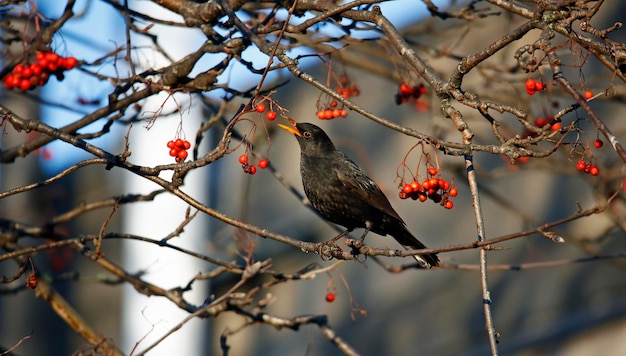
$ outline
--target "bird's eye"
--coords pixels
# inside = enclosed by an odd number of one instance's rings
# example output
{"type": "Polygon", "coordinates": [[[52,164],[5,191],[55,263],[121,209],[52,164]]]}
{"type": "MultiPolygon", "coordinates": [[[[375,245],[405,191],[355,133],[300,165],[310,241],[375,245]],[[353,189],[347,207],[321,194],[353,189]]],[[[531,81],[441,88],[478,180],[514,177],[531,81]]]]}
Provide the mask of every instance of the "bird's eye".
{"type": "Polygon", "coordinates": [[[309,132],[308,131],[304,131],[302,135],[303,135],[304,138],[308,139],[312,137],[312,134],[309,132]]]}

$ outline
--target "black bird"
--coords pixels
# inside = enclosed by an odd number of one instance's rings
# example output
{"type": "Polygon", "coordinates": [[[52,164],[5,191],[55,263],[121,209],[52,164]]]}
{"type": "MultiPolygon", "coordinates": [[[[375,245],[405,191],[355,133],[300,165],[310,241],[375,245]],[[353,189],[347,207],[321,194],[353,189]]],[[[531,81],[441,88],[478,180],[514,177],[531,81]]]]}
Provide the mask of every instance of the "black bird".
{"type": "MultiPolygon", "coordinates": [[[[356,228],[365,228],[362,238],[370,231],[383,235],[390,235],[407,250],[414,250],[427,248],[408,231],[405,224],[376,183],[357,165],[345,155],[337,150],[327,134],[319,127],[310,123],[298,123],[288,118],[293,127],[278,125],[282,128],[295,135],[301,149],[300,170],[305,193],[314,208],[326,219],[336,224],[343,226],[348,230],[336,238],[341,237],[356,228]]],[[[439,260],[436,254],[413,255],[421,267],[428,268],[439,265],[439,260]]]]}

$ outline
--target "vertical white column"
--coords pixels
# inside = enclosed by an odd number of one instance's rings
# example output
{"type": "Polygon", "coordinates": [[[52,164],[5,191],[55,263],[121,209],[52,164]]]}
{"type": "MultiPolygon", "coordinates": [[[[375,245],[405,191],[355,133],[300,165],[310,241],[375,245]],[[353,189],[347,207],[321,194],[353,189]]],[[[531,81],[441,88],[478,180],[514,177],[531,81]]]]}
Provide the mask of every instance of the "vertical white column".
{"type": "MultiPolygon", "coordinates": [[[[124,285],[122,305],[121,348],[127,354],[140,342],[135,351],[143,350],[170,330],[189,315],[186,311],[182,311],[171,302],[161,297],[147,297],[139,293],[130,286],[124,285]]],[[[142,279],[166,289],[184,286],[196,274],[208,266],[193,258],[170,249],[135,241],[124,241],[123,267],[130,273],[145,271],[142,279]]],[[[169,194],[161,194],[152,202],[130,204],[124,208],[123,231],[155,239],[163,238],[173,231],[183,220],[187,205],[177,198],[169,194]]],[[[149,130],[136,123],[130,134],[131,162],[149,166],[174,162],[173,158],[168,156],[167,141],[174,138],[181,116],[177,113],[167,117],[159,117],[149,130]]],[[[205,320],[194,320],[168,337],[153,350],[155,355],[202,355],[205,320]]],[[[150,32],[158,36],[159,43],[173,58],[180,58],[198,48],[202,38],[190,36],[190,30],[156,25],[150,32]]],[[[169,241],[175,245],[196,251],[202,252],[208,229],[205,218],[199,217],[186,226],[182,235],[169,241]]],[[[183,128],[188,134],[187,139],[193,143],[193,137],[201,119],[201,108],[197,105],[188,111],[189,95],[180,95],[176,97],[178,104],[185,105],[182,117],[183,128]]],[[[208,175],[205,169],[194,172],[187,177],[183,189],[189,194],[201,200],[206,196],[208,175]]],[[[146,193],[158,188],[155,184],[135,175],[126,175],[124,179],[125,193],[146,193]]],[[[165,104],[162,113],[172,112],[175,102],[164,93],[148,100],[144,108],[144,117],[149,118],[152,112],[156,112],[165,104]]],[[[138,1],[132,5],[139,11],[161,19],[170,19],[172,14],[147,2],[138,1]]],[[[145,68],[157,68],[167,64],[159,54],[145,51],[135,58],[145,68]]],[[[187,300],[198,306],[207,297],[202,284],[184,295],[187,300]]],[[[152,45],[145,39],[134,36],[132,46],[152,45]]],[[[168,179],[172,177],[169,173],[161,177],[168,179]]],[[[180,17],[171,20],[181,21],[180,17]]]]}

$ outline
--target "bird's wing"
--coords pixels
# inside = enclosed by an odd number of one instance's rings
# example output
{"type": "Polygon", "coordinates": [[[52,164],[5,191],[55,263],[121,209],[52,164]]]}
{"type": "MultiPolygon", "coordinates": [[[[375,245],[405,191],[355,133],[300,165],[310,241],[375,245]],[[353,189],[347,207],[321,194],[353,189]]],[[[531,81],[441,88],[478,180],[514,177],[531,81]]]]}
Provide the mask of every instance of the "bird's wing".
{"type": "Polygon", "coordinates": [[[363,170],[346,156],[344,156],[346,161],[340,160],[348,163],[348,169],[340,169],[339,164],[334,163],[334,170],[340,182],[345,186],[356,196],[365,202],[403,223],[405,223],[393,208],[388,200],[377,184],[372,179],[367,176],[363,170]]]}

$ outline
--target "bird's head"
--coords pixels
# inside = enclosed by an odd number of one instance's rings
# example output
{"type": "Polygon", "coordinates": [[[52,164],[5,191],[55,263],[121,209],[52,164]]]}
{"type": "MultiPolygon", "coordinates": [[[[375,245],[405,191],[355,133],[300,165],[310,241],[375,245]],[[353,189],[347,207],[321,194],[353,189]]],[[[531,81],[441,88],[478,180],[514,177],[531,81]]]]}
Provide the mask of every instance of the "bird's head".
{"type": "Polygon", "coordinates": [[[293,134],[296,138],[301,148],[302,155],[309,156],[322,156],[333,152],[336,150],[334,145],[326,133],[322,129],[315,125],[310,123],[296,123],[292,118],[287,118],[291,125],[292,126],[283,125],[279,124],[278,126],[293,134]]]}

